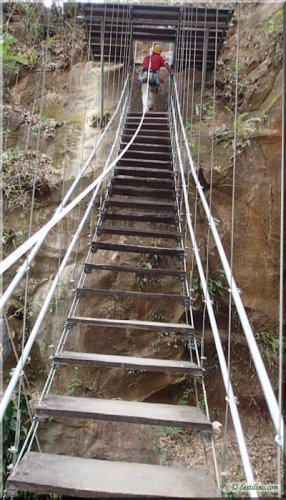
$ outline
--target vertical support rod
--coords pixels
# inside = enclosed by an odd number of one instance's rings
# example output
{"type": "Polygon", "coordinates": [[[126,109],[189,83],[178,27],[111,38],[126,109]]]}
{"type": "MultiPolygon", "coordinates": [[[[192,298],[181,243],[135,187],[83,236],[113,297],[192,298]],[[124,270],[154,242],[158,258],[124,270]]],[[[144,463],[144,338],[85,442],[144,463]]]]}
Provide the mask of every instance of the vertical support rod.
{"type": "Polygon", "coordinates": [[[206,29],[204,33],[204,37],[203,54],[202,73],[202,94],[204,93],[205,87],[206,77],[207,61],[208,49],[209,31],[209,27],[206,27],[206,29]]]}
{"type": "Polygon", "coordinates": [[[101,101],[100,120],[100,126],[103,127],[104,123],[104,19],[102,19],[101,22],[101,101]]]}

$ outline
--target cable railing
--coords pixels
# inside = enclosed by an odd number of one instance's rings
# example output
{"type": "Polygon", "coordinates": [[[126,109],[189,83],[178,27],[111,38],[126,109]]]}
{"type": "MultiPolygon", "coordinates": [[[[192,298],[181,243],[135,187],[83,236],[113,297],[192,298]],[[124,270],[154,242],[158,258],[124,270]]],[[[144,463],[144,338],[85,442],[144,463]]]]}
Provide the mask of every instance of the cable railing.
{"type": "MultiPolygon", "coordinates": [[[[173,138],[173,152],[175,160],[178,165],[179,182],[181,190],[181,194],[182,208],[186,218],[187,226],[187,233],[191,240],[197,266],[204,294],[204,298],[207,309],[217,351],[222,373],[224,385],[226,390],[232,416],[238,444],[240,451],[246,479],[249,484],[254,483],[254,477],[251,466],[239,414],[237,408],[237,404],[232,387],[220,338],[218,327],[213,308],[213,302],[210,297],[198,247],[193,227],[189,204],[189,199],[180,143],[177,125],[177,119],[180,112],[177,102],[171,99],[171,135],[173,138]]],[[[250,492],[250,496],[256,497],[256,492],[250,492]]]]}
{"type": "MultiPolygon", "coordinates": [[[[116,108],[112,116],[101,134],[88,158],[75,179],[58,207],[55,212],[55,216],[61,213],[69,200],[92,161],[94,160],[97,152],[101,144],[111,128],[116,119],[125,97],[129,90],[130,77],[128,75],[123,86],[122,92],[116,108]]],[[[51,227],[47,227],[46,231],[42,231],[42,235],[35,239],[34,247],[18,271],[0,300],[0,310],[2,309],[10,298],[14,291],[34,260],[37,254],[44,242],[49,232],[53,226],[51,227]]],[[[0,268],[2,268],[2,273],[14,264],[27,250],[26,249],[23,253],[19,252],[22,246],[11,254],[0,264],[0,268]]]]}
{"type": "MultiPolygon", "coordinates": [[[[190,170],[192,176],[209,224],[218,252],[229,287],[229,291],[232,296],[249,348],[256,370],[274,426],[276,433],[276,440],[282,447],[283,441],[283,422],[279,417],[279,410],[277,401],[257,344],[240,296],[240,291],[236,284],[229,265],[214,219],[211,213],[205,196],[202,188],[200,184],[188,142],[180,110],[177,86],[174,78],[173,97],[174,95],[173,106],[176,106],[176,117],[180,131],[180,135],[182,139],[183,147],[186,153],[190,170]]],[[[203,288],[204,295],[207,291],[206,284],[203,288]]]]}
{"type": "MultiPolygon", "coordinates": [[[[36,338],[40,330],[43,321],[48,310],[61,276],[66,266],[69,257],[73,249],[79,238],[81,232],[94,204],[95,199],[106,178],[111,174],[115,166],[132,144],[136,138],[139,132],[145,118],[148,96],[147,90],[145,104],[142,115],[137,128],[129,142],[114,159],[109,163],[115,151],[113,147],[103,171],[93,182],[64,209],[51,219],[49,223],[55,225],[54,221],[56,216],[57,222],[63,218],[75,206],[93,190],[93,195],[78,227],[67,250],[51,286],[31,332],[16,367],[12,371],[12,376],[0,404],[0,422],[3,420],[7,407],[23,371],[24,366],[27,361],[36,338]]],[[[129,92],[125,100],[122,104],[122,110],[116,133],[117,140],[120,136],[118,131],[122,130],[127,110],[127,104],[129,101],[129,92]]],[[[149,64],[147,80],[147,89],[149,89],[150,64],[149,64]]],[[[41,231],[45,230],[46,226],[43,227],[41,231]]]]}

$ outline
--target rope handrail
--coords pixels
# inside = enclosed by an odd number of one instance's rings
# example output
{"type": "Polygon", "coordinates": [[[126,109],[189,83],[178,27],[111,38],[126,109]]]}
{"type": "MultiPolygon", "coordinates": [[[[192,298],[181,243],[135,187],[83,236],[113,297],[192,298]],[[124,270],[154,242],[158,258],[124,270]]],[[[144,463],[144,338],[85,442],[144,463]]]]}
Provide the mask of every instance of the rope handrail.
{"type": "MultiPolygon", "coordinates": [[[[199,182],[190,150],[180,110],[177,85],[174,77],[174,90],[179,121],[183,137],[183,141],[194,182],[204,208],[221,261],[229,287],[229,291],[232,295],[249,348],[256,370],[269,410],[276,433],[276,441],[283,447],[283,442],[284,426],[283,421],[279,416],[279,409],[277,401],[258,347],[240,296],[240,292],[231,273],[230,267],[215,223],[210,211],[205,195],[199,182]]],[[[204,286],[203,291],[206,291],[204,286]]]]}
{"type": "MultiPolygon", "coordinates": [[[[27,271],[45,240],[46,237],[50,229],[44,232],[36,238],[34,239],[34,243],[26,250],[18,253],[21,255],[16,254],[17,249],[0,263],[0,270],[3,264],[3,270],[0,271],[0,275],[3,273],[12,265],[25,253],[34,245],[35,245],[31,252],[17,272],[17,273],[11,282],[9,286],[3,295],[0,301],[0,310],[3,308],[11,296],[24,275],[27,271]],[[9,263],[10,258],[14,260],[7,268],[5,263],[7,260],[7,266],[9,263]],[[11,257],[15,254],[15,258],[11,257]]],[[[129,80],[129,76],[128,74],[124,84],[121,95],[116,108],[110,120],[101,135],[84,165],[60,204],[56,210],[55,215],[58,215],[65,206],[68,200],[80,181],[80,180],[90,164],[97,150],[112,124],[121,106],[127,87],[129,80]]],[[[17,248],[21,249],[22,245],[17,248]]]]}
{"type": "MultiPolygon", "coordinates": [[[[213,334],[225,388],[229,395],[229,404],[238,443],[246,478],[250,485],[255,482],[244,437],[243,430],[241,424],[236,401],[233,391],[225,359],[215,315],[213,309],[212,301],[209,294],[202,264],[198,247],[196,241],[191,218],[184,171],[177,131],[176,119],[174,103],[173,99],[171,99],[171,104],[175,139],[179,162],[181,181],[188,229],[191,239],[200,278],[205,297],[205,301],[213,334]]],[[[256,497],[256,492],[250,491],[250,496],[256,497]]]]}
{"type": "MultiPolygon", "coordinates": [[[[147,82],[147,89],[145,101],[145,105],[143,108],[143,112],[138,126],[129,142],[121,152],[103,172],[77,197],[64,209],[58,214],[54,216],[46,225],[28,240],[29,244],[32,245],[31,241],[35,238],[37,234],[42,234],[46,228],[51,228],[58,222],[68,213],[84,198],[95,188],[96,188],[83,218],[62,261],[61,265],[53,282],[36,321],[17,365],[10,380],[0,404],[0,423],[3,420],[7,407],[23,371],[23,368],[28,358],[50,303],[56,289],[57,284],[64,269],[68,261],[68,258],[79,236],[79,228],[83,228],[86,219],[93,205],[97,193],[103,181],[122,157],[132,144],[136,138],[140,130],[144,120],[146,112],[146,106],[148,99],[150,68],[151,59],[150,59],[147,82]]],[[[127,103],[129,95],[126,95],[126,103],[127,103]]],[[[118,127],[121,127],[121,121],[118,127]]]]}

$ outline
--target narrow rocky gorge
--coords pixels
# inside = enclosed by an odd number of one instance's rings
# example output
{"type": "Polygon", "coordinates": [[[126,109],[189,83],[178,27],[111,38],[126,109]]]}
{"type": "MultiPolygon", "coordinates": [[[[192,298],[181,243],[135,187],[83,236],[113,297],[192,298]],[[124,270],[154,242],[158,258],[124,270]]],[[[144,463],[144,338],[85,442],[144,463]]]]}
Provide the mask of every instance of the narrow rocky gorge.
{"type": "MultiPolygon", "coordinates": [[[[187,117],[187,131],[196,161],[212,188],[207,193],[226,253],[230,255],[231,238],[233,179],[233,128],[236,86],[235,59],[238,27],[239,31],[239,64],[238,117],[242,117],[238,137],[235,185],[234,250],[235,278],[273,384],[277,393],[279,258],[280,175],[282,133],[282,10],[280,4],[242,4],[235,8],[235,15],[217,64],[217,76],[215,89],[211,73],[207,77],[206,96],[200,116],[196,116],[189,102],[187,117]]],[[[93,126],[99,114],[100,66],[88,59],[88,46],[83,27],[72,12],[64,27],[61,19],[53,22],[53,35],[48,53],[48,73],[45,84],[43,112],[45,116],[39,136],[37,131],[40,110],[39,75],[43,56],[44,31],[33,44],[25,30],[25,44],[21,51],[30,57],[28,64],[7,70],[4,98],[4,183],[4,212],[3,252],[6,256],[28,235],[31,188],[31,167],[36,164],[39,174],[33,229],[41,227],[53,213],[73,178],[89,155],[101,130],[93,126]],[[15,192],[15,171],[25,175],[15,192]]],[[[132,426],[132,439],[127,440],[122,424],[93,422],[80,427],[71,420],[68,427],[58,420],[53,427],[53,436],[43,425],[39,434],[44,450],[72,454],[76,452],[75,432],[82,444],[81,456],[140,461],[151,463],[203,463],[204,457],[198,455],[197,437],[191,432],[175,433],[167,429],[147,429],[143,426],[132,426]],[[122,446],[111,458],[108,444],[112,439],[122,446]]],[[[58,393],[129,399],[194,404],[195,398],[188,376],[163,374],[155,381],[151,373],[136,371],[101,370],[65,367],[57,377],[58,393]]],[[[240,406],[240,412],[258,478],[276,483],[275,469],[267,458],[275,456],[274,435],[244,335],[234,316],[231,327],[231,378],[240,406]]],[[[36,403],[49,366],[50,345],[59,339],[90,242],[90,234],[97,221],[96,208],[66,269],[55,300],[32,353],[29,371],[31,382],[31,407],[36,403]]],[[[87,333],[74,331],[70,343],[72,349],[93,352],[95,345],[107,353],[128,351],[133,355],[143,350],[146,357],[159,352],[162,358],[188,359],[186,344],[157,335],[127,336],[102,328],[92,343],[87,333]]],[[[29,276],[29,307],[28,328],[32,327],[58,265],[60,254],[64,251],[82,213],[84,204],[73,212],[42,248],[29,276]]],[[[195,329],[199,336],[204,325],[206,384],[212,420],[225,421],[225,394],[212,335],[205,313],[196,271],[193,283],[195,329]]],[[[87,296],[84,300],[85,312],[104,318],[108,312],[119,318],[165,319],[179,322],[185,309],[177,304],[171,312],[163,301],[152,305],[148,300],[117,299],[98,296],[95,301],[87,296]]],[[[220,262],[211,239],[207,256],[208,226],[201,206],[196,207],[195,191],[191,183],[192,209],[197,212],[197,238],[209,267],[213,298],[218,315],[222,342],[226,352],[228,339],[228,293],[220,262]]],[[[86,283],[95,287],[141,291],[145,289],[167,294],[174,285],[168,277],[149,284],[120,274],[105,271],[87,277],[86,283]]],[[[12,298],[7,309],[11,333],[16,344],[20,345],[23,325],[23,283],[12,298]]],[[[106,68],[105,110],[109,115],[115,109],[118,97],[112,88],[121,76],[121,67],[106,68]]],[[[78,192],[100,172],[113,140],[110,134],[79,187],[78,192]]],[[[231,426],[227,458],[231,480],[243,479],[231,426]]],[[[9,32],[18,39],[23,36],[20,10],[12,12],[7,8],[5,16],[9,32]]],[[[190,74],[186,72],[175,76],[187,88],[187,82],[195,78],[194,107],[200,105],[200,73],[190,74]]],[[[141,111],[140,87],[135,79],[133,86],[132,111],[141,111]]],[[[159,97],[159,110],[166,110],[166,88],[159,97]]],[[[15,364],[12,351],[6,362],[7,371],[15,364]]],[[[15,269],[5,275],[4,286],[11,280],[15,269]]],[[[38,15],[38,24],[44,25],[44,13],[38,15]]],[[[101,250],[100,262],[105,263],[107,255],[101,250]]],[[[223,438],[218,438],[215,444],[219,450],[223,438]]],[[[27,11],[23,14],[32,21],[31,13],[27,11]]],[[[119,261],[115,252],[114,263],[119,261]]]]}

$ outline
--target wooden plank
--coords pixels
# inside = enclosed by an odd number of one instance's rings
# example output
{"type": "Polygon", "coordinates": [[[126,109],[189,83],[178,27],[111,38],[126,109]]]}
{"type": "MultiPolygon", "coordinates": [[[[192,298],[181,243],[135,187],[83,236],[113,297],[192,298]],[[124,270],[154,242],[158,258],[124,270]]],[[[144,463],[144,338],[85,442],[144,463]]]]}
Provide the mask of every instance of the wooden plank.
{"type": "MultiPolygon", "coordinates": [[[[160,111],[158,112],[152,111],[154,112],[149,111],[145,113],[145,117],[167,117],[169,116],[168,112],[164,112],[160,111]]],[[[131,112],[127,115],[130,117],[141,117],[142,115],[142,113],[140,112],[131,112]]]]}
{"type": "Polygon", "coordinates": [[[54,364],[71,364],[98,367],[113,368],[141,370],[151,372],[192,373],[190,374],[202,375],[202,368],[190,361],[157,359],[149,358],[143,358],[127,356],[122,356],[90,353],[67,351],[62,351],[54,356],[54,364]]]}
{"type": "Polygon", "coordinates": [[[108,400],[93,398],[73,397],[50,394],[43,398],[42,402],[36,406],[36,414],[57,417],[79,418],[145,424],[149,425],[180,426],[197,430],[212,431],[212,425],[205,415],[199,408],[185,405],[176,405],[138,402],[121,400],[108,400]]]}
{"type": "Polygon", "coordinates": [[[112,198],[107,198],[105,202],[106,207],[113,206],[125,208],[144,208],[152,210],[156,210],[160,209],[165,210],[173,210],[177,207],[175,202],[171,202],[141,201],[117,200],[112,198]]]}
{"type": "Polygon", "coordinates": [[[182,234],[178,232],[163,231],[159,231],[147,229],[136,229],[124,227],[115,226],[99,225],[97,228],[97,235],[106,234],[122,235],[131,236],[139,236],[153,238],[171,239],[173,240],[180,241],[182,234]]]}
{"type": "MultiPolygon", "coordinates": [[[[129,146],[128,151],[134,151],[146,152],[146,149],[150,152],[154,151],[158,151],[171,154],[171,146],[168,144],[158,144],[154,142],[152,145],[151,141],[150,141],[146,143],[139,142],[136,140],[129,146]]],[[[124,149],[128,143],[126,140],[125,142],[121,142],[120,146],[120,150],[124,149]]]]}
{"type": "Polygon", "coordinates": [[[190,297],[185,295],[171,294],[167,294],[144,292],[127,291],[108,289],[82,288],[77,288],[76,293],[77,297],[81,297],[90,294],[98,294],[110,296],[121,297],[129,297],[150,300],[158,299],[161,300],[167,300],[178,301],[185,305],[190,305],[190,297]]]}
{"type": "MultiPolygon", "coordinates": [[[[168,138],[169,142],[170,140],[170,134],[169,130],[153,130],[143,129],[141,128],[137,136],[137,140],[140,135],[148,136],[152,136],[156,133],[156,137],[163,137],[168,138]]],[[[126,126],[123,133],[124,135],[128,134],[132,137],[137,127],[128,126],[130,125],[126,126]]]]}
{"type": "MultiPolygon", "coordinates": [[[[138,166],[129,167],[121,165],[115,167],[114,172],[115,176],[119,175],[123,176],[125,175],[131,177],[145,177],[150,178],[148,177],[155,178],[163,178],[172,179],[174,178],[174,174],[172,170],[167,170],[156,168],[152,168],[153,166],[151,163],[147,168],[137,167],[138,166]]],[[[153,160],[148,160],[151,161],[153,160]]],[[[156,162],[155,165],[156,167],[156,162]]]]}
{"type": "Polygon", "coordinates": [[[114,195],[119,196],[125,196],[132,197],[134,196],[138,198],[152,197],[159,198],[166,198],[170,197],[175,201],[176,194],[174,190],[164,189],[149,189],[141,188],[141,189],[129,187],[123,188],[125,187],[110,186],[108,192],[108,194],[110,197],[114,195]]]}
{"type": "Polygon", "coordinates": [[[169,172],[172,168],[172,162],[169,160],[155,160],[150,161],[150,159],[136,158],[132,158],[124,157],[118,161],[117,166],[124,166],[135,167],[154,168],[154,166],[158,169],[162,170],[167,169],[169,172]]]}
{"type": "Polygon", "coordinates": [[[115,184],[127,186],[133,186],[138,185],[140,186],[145,185],[149,187],[153,186],[158,187],[162,187],[162,183],[165,186],[169,186],[174,187],[174,181],[167,179],[148,178],[125,176],[117,175],[119,176],[113,176],[111,180],[111,185],[115,184]]]}
{"type": "Polygon", "coordinates": [[[102,220],[111,220],[130,221],[145,222],[149,222],[163,224],[170,224],[177,225],[177,220],[175,215],[171,216],[162,216],[148,213],[144,214],[140,214],[134,213],[130,214],[122,213],[116,212],[118,213],[109,212],[105,211],[102,215],[102,220]]]}
{"type": "Polygon", "coordinates": [[[161,276],[170,276],[176,277],[182,280],[186,278],[186,274],[184,271],[178,270],[155,268],[150,269],[148,268],[133,267],[129,267],[117,265],[97,264],[91,263],[85,263],[84,270],[89,273],[93,270],[105,271],[116,272],[120,272],[133,273],[138,275],[161,276]]]}
{"type": "MultiPolygon", "coordinates": [[[[135,141],[145,144],[153,142],[156,146],[160,144],[165,144],[170,146],[170,137],[155,136],[140,134],[138,134],[135,141]]],[[[128,143],[133,136],[133,134],[126,132],[124,132],[122,137],[122,141],[127,141],[128,143]]]]}
{"type": "Polygon", "coordinates": [[[120,244],[113,243],[109,242],[105,242],[93,241],[91,245],[91,249],[94,254],[98,250],[106,250],[122,252],[135,253],[143,254],[160,255],[166,255],[171,256],[175,258],[183,259],[185,253],[183,249],[174,248],[156,247],[134,245],[120,244]]]}
{"type": "Polygon", "coordinates": [[[205,468],[186,469],[178,467],[171,467],[155,465],[91,459],[60,455],[34,452],[26,453],[19,465],[8,478],[8,488],[13,487],[21,491],[27,491],[36,493],[62,495],[66,497],[95,498],[134,498],[138,499],[153,498],[159,499],[168,498],[211,498],[219,496],[211,479],[205,468]]]}
{"type": "Polygon", "coordinates": [[[71,316],[73,317],[68,317],[66,322],[68,326],[72,326],[82,324],[86,324],[96,326],[102,326],[116,328],[125,328],[143,330],[159,331],[180,333],[185,334],[193,334],[193,329],[190,325],[182,323],[175,323],[159,322],[151,321],[129,320],[125,320],[109,318],[103,318],[83,317],[71,316]]]}
{"type": "MultiPolygon", "coordinates": [[[[149,122],[151,123],[143,122],[140,129],[140,130],[144,131],[146,130],[154,132],[155,129],[156,133],[162,131],[170,132],[169,131],[169,124],[160,124],[160,126],[155,123],[149,122]]],[[[132,129],[136,130],[140,122],[136,123],[127,120],[125,123],[125,128],[132,129]]]]}
{"type": "Polygon", "coordinates": [[[160,161],[164,160],[168,162],[172,162],[172,158],[169,151],[166,152],[158,151],[158,149],[153,151],[144,151],[144,149],[140,150],[136,149],[130,150],[132,149],[128,150],[124,153],[124,157],[128,158],[137,159],[153,160],[153,164],[158,161],[160,161]]]}

